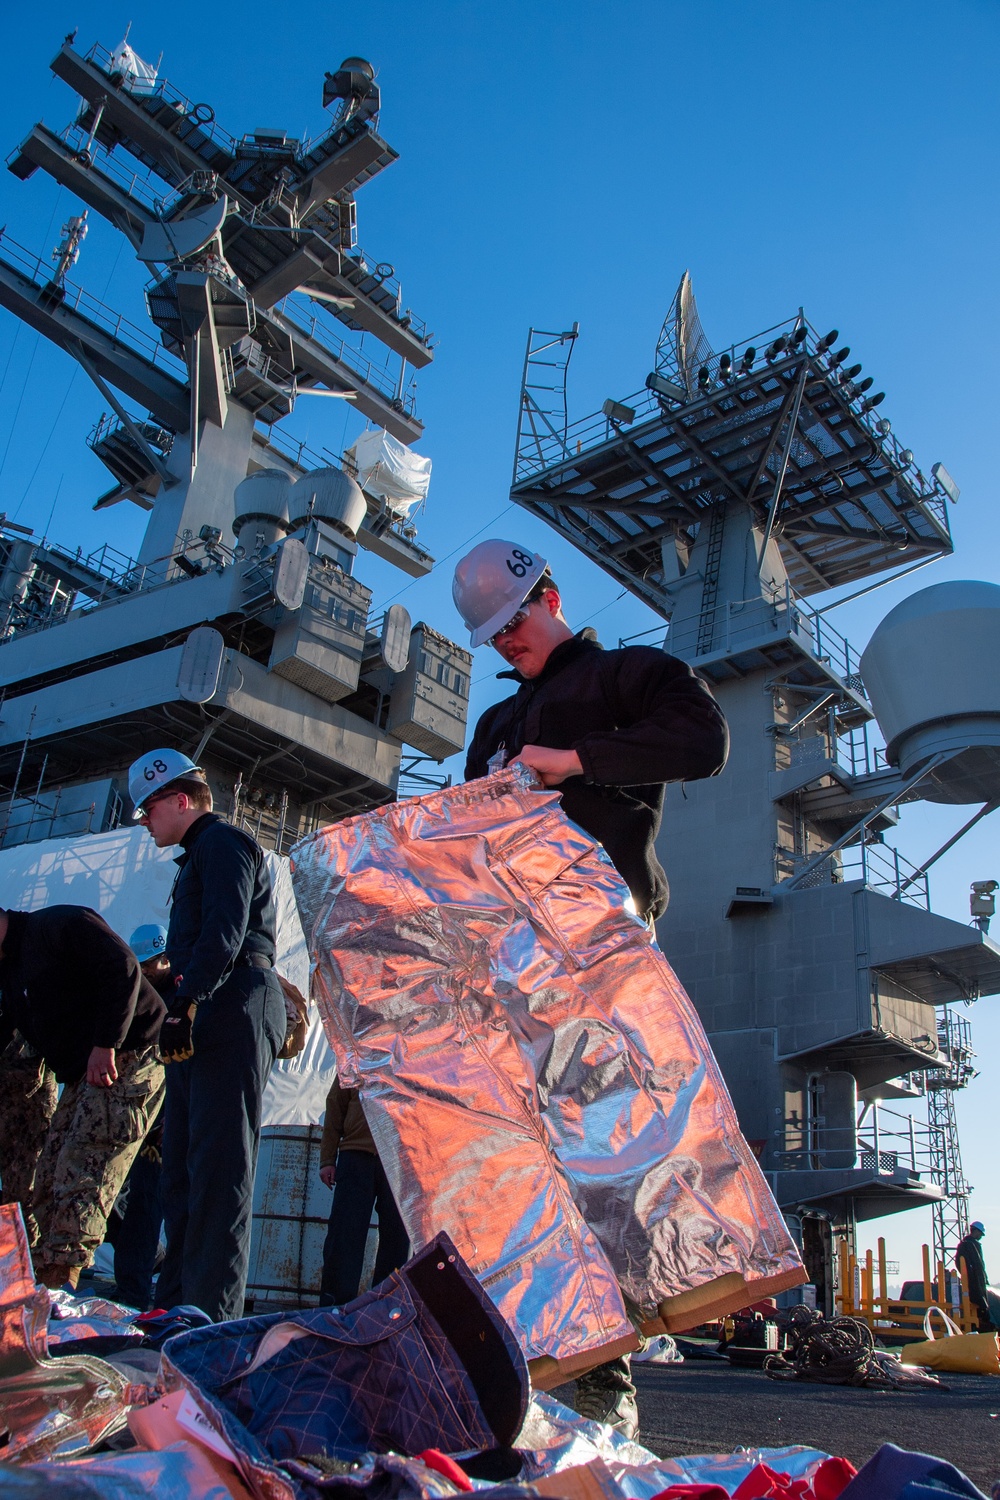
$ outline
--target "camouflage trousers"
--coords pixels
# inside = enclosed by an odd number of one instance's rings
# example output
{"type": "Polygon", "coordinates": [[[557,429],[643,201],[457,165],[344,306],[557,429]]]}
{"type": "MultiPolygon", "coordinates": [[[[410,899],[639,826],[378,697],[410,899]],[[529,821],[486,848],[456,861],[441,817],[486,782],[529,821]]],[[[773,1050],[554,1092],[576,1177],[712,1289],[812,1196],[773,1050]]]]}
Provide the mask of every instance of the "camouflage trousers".
{"type": "Polygon", "coordinates": [[[164,1071],[155,1046],[115,1054],[119,1077],[109,1089],[89,1085],[85,1078],[64,1087],[36,1168],[32,1206],[38,1234],[34,1265],[39,1279],[49,1268],[87,1267],[105,1236],[107,1220],[131,1166],[160,1107],[164,1093],[164,1071]]]}
{"type": "Polygon", "coordinates": [[[36,1166],[57,1107],[58,1089],[54,1074],[19,1034],[14,1037],[0,1055],[0,1200],[4,1203],[20,1202],[31,1243],[37,1241],[37,1229],[30,1211],[36,1166]]]}

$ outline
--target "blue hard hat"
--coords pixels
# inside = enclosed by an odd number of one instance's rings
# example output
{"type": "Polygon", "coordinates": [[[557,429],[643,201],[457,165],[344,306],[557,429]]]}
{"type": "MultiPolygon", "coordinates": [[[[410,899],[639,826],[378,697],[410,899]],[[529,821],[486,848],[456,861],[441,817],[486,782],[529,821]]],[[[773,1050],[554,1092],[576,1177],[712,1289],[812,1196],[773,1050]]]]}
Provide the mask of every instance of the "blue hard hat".
{"type": "Polygon", "coordinates": [[[970,1225],[970,1230],[977,1230],[984,1234],[986,1233],[984,1224],[980,1221],[973,1221],[970,1225]]]}
{"type": "Polygon", "coordinates": [[[165,952],[167,929],[160,924],[142,924],[134,930],[129,940],[129,945],[140,963],[163,956],[165,952]]]}
{"type": "Polygon", "coordinates": [[[150,751],[131,764],[128,774],[129,795],[134,805],[133,818],[142,817],[144,803],[151,795],[177,778],[187,776],[204,781],[204,773],[189,757],[174,749],[163,748],[150,751]]]}

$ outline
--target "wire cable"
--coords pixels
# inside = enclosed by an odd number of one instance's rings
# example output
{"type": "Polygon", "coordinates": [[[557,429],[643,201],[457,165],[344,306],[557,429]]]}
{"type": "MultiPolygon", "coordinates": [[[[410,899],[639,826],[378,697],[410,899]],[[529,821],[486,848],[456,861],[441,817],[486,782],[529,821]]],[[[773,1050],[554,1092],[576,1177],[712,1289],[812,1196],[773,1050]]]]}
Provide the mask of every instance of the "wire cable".
{"type": "MultiPolygon", "coordinates": [[[[428,577],[445,562],[461,551],[473,540],[487,530],[515,507],[511,502],[474,533],[461,542],[450,552],[443,557],[436,560],[433,567],[428,574],[423,576],[428,577]]],[[[374,615],[383,612],[385,608],[418,583],[423,581],[423,578],[413,580],[387,599],[383,605],[376,607],[370,612],[374,615]]]]}

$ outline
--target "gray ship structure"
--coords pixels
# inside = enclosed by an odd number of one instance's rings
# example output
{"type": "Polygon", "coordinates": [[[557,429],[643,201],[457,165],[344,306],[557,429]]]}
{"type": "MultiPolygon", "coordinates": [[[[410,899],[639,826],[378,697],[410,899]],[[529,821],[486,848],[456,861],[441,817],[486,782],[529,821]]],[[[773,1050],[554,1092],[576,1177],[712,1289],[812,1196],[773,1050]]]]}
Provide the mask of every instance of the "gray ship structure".
{"type": "MultiPolygon", "coordinates": [[[[78,199],[54,262],[0,237],[0,303],[82,365],[108,407],[88,441],[114,481],[95,505],[137,504],[149,517],[138,558],[68,549],[0,522],[0,846],[113,829],[127,813],[124,774],[130,760],[159,741],[179,746],[205,767],[221,809],[280,853],[316,826],[389,801],[465,742],[471,656],[396,604],[378,615],[355,567],[367,550],[417,579],[433,567],[410,518],[427,485],[412,378],[432,360],[431,336],[403,300],[394,269],[357,247],[356,192],[397,157],[378,132],[379,90],[370,64],[351,57],[323,83],[329,126],[315,142],[263,128],[237,140],[125,46],[79,52],[68,37],[50,66],[81,102],[64,131],[36,124],[7,162],[17,179],[43,170],[78,199]],[[148,270],[148,327],[136,327],[70,280],[92,213],[105,217],[148,270]],[[344,455],[311,454],[281,424],[304,397],[350,400],[370,426],[344,455]]],[[[578,330],[528,336],[512,495],[669,622],[664,644],[711,680],[733,728],[733,756],[721,777],[669,792],[661,852],[674,892],[658,935],[698,1006],[750,1139],[801,1244],[821,1305],[832,1306],[836,1238],[869,1217],[931,1203],[937,1254],[951,1251],[968,1218],[953,1095],[974,1073],[968,1021],[955,1004],[1000,991],[1000,950],[987,936],[996,882],[978,881],[970,927],[932,912],[926,874],[940,850],[914,869],[890,842],[901,806],[922,799],[975,808],[958,834],[1000,805],[1000,678],[978,667],[1000,648],[1000,588],[948,583],[917,592],[890,614],[861,658],[810,599],[841,586],[867,587],[952,552],[948,510],[958,491],[942,465],[925,474],[881,413],[882,397],[835,333],[817,333],[801,313],[757,339],[716,351],[708,344],[686,274],[662,330],[654,367],[640,393],[571,423],[566,378],[578,330]]]]}
{"type": "Polygon", "coordinates": [[[889,614],[861,658],[809,598],[854,583],[858,593],[953,551],[947,510],[959,491],[941,464],[925,474],[882,414],[883,398],[836,332],[818,333],[801,313],[755,339],[716,352],[707,341],[686,273],[664,324],[644,389],[571,422],[566,379],[578,330],[528,334],[511,496],[670,622],[663,644],[710,680],[732,728],[732,758],[721,777],[669,790],[659,851],[673,890],[658,936],[700,1012],[751,1143],[800,1242],[821,1306],[833,1306],[836,1236],[853,1237],[859,1221],[920,1205],[933,1204],[935,1251],[948,1256],[967,1227],[968,1188],[961,1167],[953,1095],[974,1073],[968,1021],[956,1003],[1000,992],[1000,949],[987,936],[995,881],[977,882],[970,927],[931,912],[927,871],[944,848],[915,868],[891,845],[901,805],[924,799],[976,807],[959,834],[1000,805],[1000,675],[981,669],[1000,652],[1000,587],[952,582],[920,590],[889,614]]]}
{"type": "Polygon", "coordinates": [[[322,83],[328,128],[312,142],[262,128],[238,140],[218,125],[211,105],[189,101],[127,46],[78,52],[68,37],[50,67],[79,97],[79,112],[63,131],[36,124],[7,162],[16,179],[44,171],[84,205],[66,224],[54,267],[4,233],[0,243],[0,303],[80,363],[109,408],[88,440],[114,480],[94,508],[134,503],[149,514],[139,557],[65,549],[5,521],[0,526],[0,775],[7,794],[1,829],[3,844],[110,829],[125,815],[124,770],[138,752],[160,742],[182,747],[204,766],[221,809],[279,851],[323,823],[394,798],[402,769],[434,782],[426,766],[464,744],[471,657],[397,604],[374,617],[371,593],[354,570],[366,550],[417,579],[434,565],[419,543],[409,512],[426,490],[427,464],[410,451],[423,432],[414,404],[413,374],[432,362],[432,337],[403,299],[393,265],[367,257],[357,245],[356,193],[397,157],[378,131],[380,94],[371,65],[351,57],[322,83]],[[137,327],[69,280],[92,212],[105,217],[148,271],[148,326],[137,327]],[[305,396],[348,400],[369,424],[364,441],[344,456],[311,453],[280,426],[305,396]]]}

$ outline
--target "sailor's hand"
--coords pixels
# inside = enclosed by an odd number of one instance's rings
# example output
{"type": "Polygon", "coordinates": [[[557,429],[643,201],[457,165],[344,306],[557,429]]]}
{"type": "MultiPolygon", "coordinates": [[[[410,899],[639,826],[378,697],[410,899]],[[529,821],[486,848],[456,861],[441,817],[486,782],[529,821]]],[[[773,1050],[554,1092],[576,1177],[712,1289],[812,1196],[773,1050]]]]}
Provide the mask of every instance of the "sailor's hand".
{"type": "Polygon", "coordinates": [[[335,1165],[330,1165],[320,1166],[319,1173],[320,1179],[327,1188],[332,1189],[335,1183],[336,1171],[335,1165]]]}
{"type": "Polygon", "coordinates": [[[114,1048],[104,1048],[95,1046],[89,1056],[86,1076],[88,1084],[98,1087],[109,1088],[118,1078],[114,1048]]]}
{"type": "Polygon", "coordinates": [[[570,750],[559,750],[537,745],[528,745],[523,747],[515,759],[533,770],[546,788],[556,786],[566,779],[583,773],[583,768],[577,752],[570,750]]]}
{"type": "Polygon", "coordinates": [[[159,1036],[159,1049],[161,1060],[165,1064],[186,1060],[193,1055],[192,1028],[197,1009],[196,1003],[186,999],[175,999],[168,1008],[159,1036]]]}

